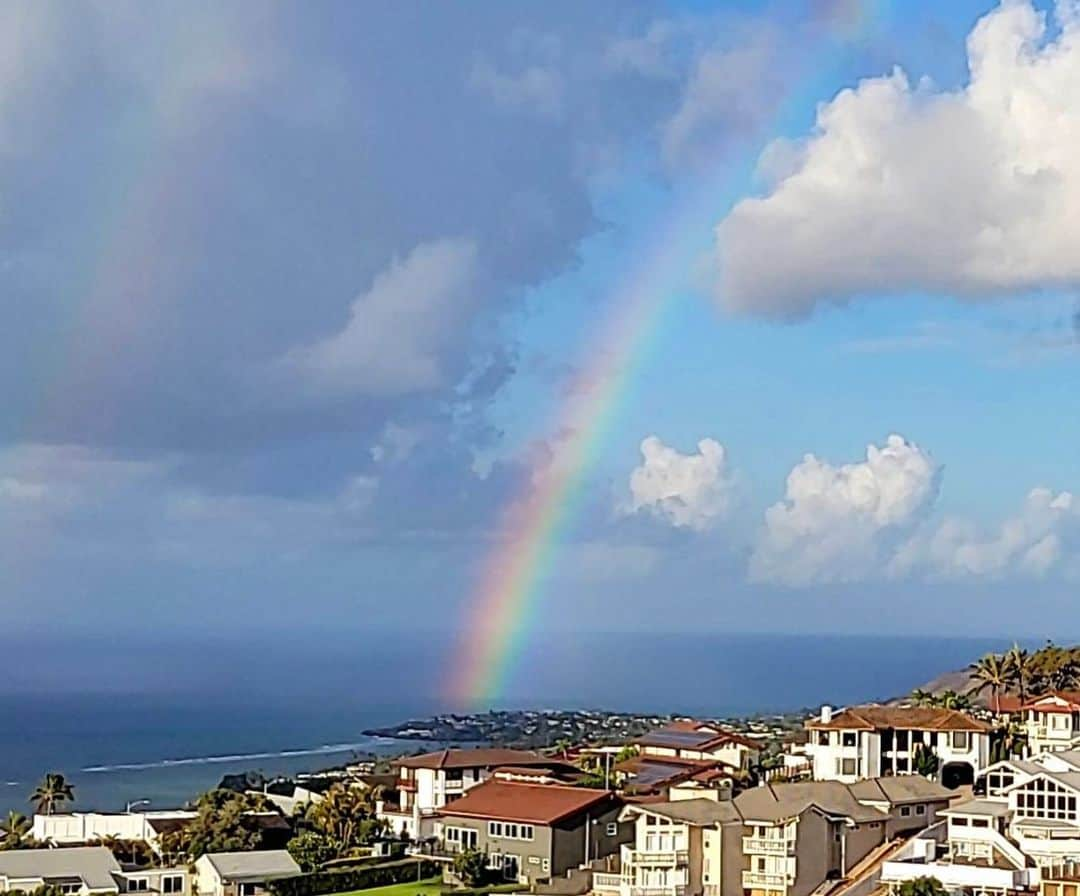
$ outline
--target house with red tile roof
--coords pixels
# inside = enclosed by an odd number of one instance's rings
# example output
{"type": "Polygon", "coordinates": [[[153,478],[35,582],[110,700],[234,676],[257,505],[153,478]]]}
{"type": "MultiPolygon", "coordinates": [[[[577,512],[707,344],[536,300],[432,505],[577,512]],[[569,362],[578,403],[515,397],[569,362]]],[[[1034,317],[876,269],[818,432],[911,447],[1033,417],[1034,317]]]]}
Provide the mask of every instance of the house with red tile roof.
{"type": "Polygon", "coordinates": [[[1031,755],[1047,752],[1070,750],[1080,747],[1080,692],[1060,691],[1045,694],[1023,703],[1020,708],[1027,735],[1028,748],[1031,755]]]}
{"type": "Polygon", "coordinates": [[[414,840],[432,836],[436,813],[444,806],[490,778],[495,769],[506,767],[521,769],[546,769],[551,773],[577,771],[567,764],[532,751],[497,748],[478,748],[474,749],[445,749],[404,758],[397,762],[398,778],[396,784],[397,802],[386,800],[377,804],[376,815],[387,823],[394,834],[403,834],[414,840]]]}
{"type": "Polygon", "coordinates": [[[617,853],[620,845],[633,839],[633,825],[618,821],[624,802],[614,792],[557,784],[534,784],[492,779],[471,789],[468,793],[440,810],[435,832],[441,854],[448,859],[458,852],[473,848],[487,855],[490,869],[498,871],[506,880],[528,884],[565,875],[567,871],[617,853]]]}
{"type": "Polygon", "coordinates": [[[951,788],[971,783],[989,764],[990,726],[960,711],[939,708],[868,705],[852,707],[835,712],[828,706],[822,707],[821,715],[805,723],[810,736],[805,750],[812,761],[814,779],[852,783],[861,779],[881,776],[916,774],[919,750],[931,751],[938,759],[938,776],[944,785],[951,788]]]}
{"type": "Polygon", "coordinates": [[[762,744],[755,740],[726,729],[714,723],[694,720],[676,720],[635,740],[641,756],[700,761],[712,761],[721,762],[736,769],[749,770],[759,759],[762,744]]]}

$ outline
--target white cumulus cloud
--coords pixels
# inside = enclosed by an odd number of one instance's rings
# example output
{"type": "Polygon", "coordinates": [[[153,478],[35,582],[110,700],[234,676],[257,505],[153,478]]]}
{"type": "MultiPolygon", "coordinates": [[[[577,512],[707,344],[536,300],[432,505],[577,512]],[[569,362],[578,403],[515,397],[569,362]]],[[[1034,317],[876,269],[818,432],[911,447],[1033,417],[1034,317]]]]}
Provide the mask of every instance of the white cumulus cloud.
{"type": "Polygon", "coordinates": [[[993,529],[988,530],[967,519],[949,518],[932,530],[916,535],[898,553],[892,564],[892,572],[897,576],[917,574],[933,579],[959,580],[970,579],[1040,578],[1055,574],[1075,579],[1080,573],[1080,502],[1069,492],[1056,493],[1044,488],[1035,488],[1029,492],[1021,508],[993,529]]]}
{"type": "Polygon", "coordinates": [[[883,446],[868,445],[865,461],[835,466],[809,453],[787,476],[785,499],[766,510],[764,528],[750,558],[750,577],[754,580],[800,585],[822,582],[851,582],[881,574],[899,545],[926,516],[938,493],[939,467],[923,449],[898,435],[890,435],[883,446]]]}
{"type": "Polygon", "coordinates": [[[630,480],[631,499],[627,509],[631,512],[646,510],[677,527],[703,530],[728,513],[733,502],[734,484],[724,446],[712,439],[706,438],[698,442],[696,454],[683,454],[664,443],[657,436],[649,436],[642,441],[640,448],[644,461],[632,471],[630,480]]]}
{"type": "Polygon", "coordinates": [[[721,301],[732,310],[776,316],[799,316],[819,302],[841,302],[855,296],[938,289],[972,297],[1018,290],[1080,283],[1080,253],[1075,249],[1080,222],[1080,17],[1072,0],[1060,0],[1055,13],[1059,30],[1048,39],[1046,18],[1026,0],[1006,0],[975,25],[967,40],[970,81],[958,91],[940,90],[925,82],[913,84],[902,71],[865,80],[820,107],[814,133],[796,146],[773,146],[762,159],[776,179],[766,196],[741,200],[718,226],[721,301]]]}

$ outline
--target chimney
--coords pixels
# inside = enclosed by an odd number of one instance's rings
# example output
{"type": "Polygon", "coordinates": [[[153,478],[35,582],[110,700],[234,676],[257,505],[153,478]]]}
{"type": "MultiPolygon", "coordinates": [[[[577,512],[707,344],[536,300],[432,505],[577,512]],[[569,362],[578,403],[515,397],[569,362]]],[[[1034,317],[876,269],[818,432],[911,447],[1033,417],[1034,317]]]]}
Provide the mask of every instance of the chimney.
{"type": "Polygon", "coordinates": [[[820,720],[822,724],[827,724],[831,722],[833,713],[833,708],[828,705],[822,705],[820,712],[820,720]]]}

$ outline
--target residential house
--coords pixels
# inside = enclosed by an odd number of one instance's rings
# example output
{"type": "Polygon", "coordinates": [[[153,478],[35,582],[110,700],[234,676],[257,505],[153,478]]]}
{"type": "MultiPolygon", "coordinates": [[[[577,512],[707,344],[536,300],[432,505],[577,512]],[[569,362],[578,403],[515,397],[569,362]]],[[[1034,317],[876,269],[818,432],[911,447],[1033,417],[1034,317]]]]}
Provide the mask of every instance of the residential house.
{"type": "Polygon", "coordinates": [[[1080,745],[1080,692],[1056,692],[1043,695],[1022,705],[1020,710],[1025,726],[1029,753],[1035,755],[1045,752],[1070,750],[1080,745]]]}
{"type": "Polygon", "coordinates": [[[622,790],[631,795],[656,795],[667,796],[673,788],[683,786],[724,792],[729,798],[733,790],[734,776],[740,770],[721,761],[640,754],[617,763],[613,769],[614,779],[622,790]]]}
{"type": "Polygon", "coordinates": [[[112,838],[145,842],[160,855],[160,837],[162,833],[187,823],[196,816],[195,812],[184,810],[114,813],[84,812],[62,813],[48,815],[36,813],[33,819],[32,836],[41,842],[59,846],[86,844],[105,838],[112,838]]]}
{"type": "Polygon", "coordinates": [[[730,767],[747,771],[756,764],[760,756],[761,744],[757,741],[712,723],[680,719],[635,740],[641,756],[689,760],[721,762],[730,767]]]}
{"type": "Polygon", "coordinates": [[[944,820],[917,837],[905,852],[884,865],[881,879],[895,890],[907,880],[927,875],[937,877],[950,889],[999,894],[1029,892],[1048,876],[1057,875],[1062,888],[1073,885],[1061,877],[1080,860],[1080,751],[1065,750],[1040,753],[1030,759],[1011,759],[990,765],[976,784],[984,796],[952,806],[941,814],[944,820]]]}
{"type": "Polygon", "coordinates": [[[634,824],[634,843],[621,846],[619,871],[615,873],[594,872],[592,889],[601,896],[696,896],[700,894],[742,894],[741,817],[730,800],[697,799],[630,804],[623,810],[622,819],[634,824]]]}
{"type": "Polygon", "coordinates": [[[133,893],[158,894],[162,896],[189,896],[189,873],[185,867],[124,869],[109,849],[103,846],[79,846],[49,849],[11,850],[0,852],[0,891],[18,891],[31,892],[42,886],[54,887],[64,894],[110,894],[133,893]]]}
{"type": "Polygon", "coordinates": [[[870,705],[848,708],[835,713],[829,706],[822,707],[820,716],[805,723],[810,735],[805,751],[812,758],[814,779],[852,783],[863,778],[917,773],[917,752],[921,749],[932,750],[939,763],[938,776],[944,785],[951,788],[971,783],[989,764],[990,729],[988,725],[962,712],[948,709],[870,705]]]}
{"type": "Polygon", "coordinates": [[[270,881],[296,876],[301,873],[301,869],[286,850],[261,850],[240,852],[207,853],[195,861],[195,896],[258,896],[266,891],[266,884],[270,881]]]}
{"type": "Polygon", "coordinates": [[[871,779],[848,786],[839,782],[804,782],[769,785],[748,789],[730,801],[697,799],[627,805],[623,817],[635,820],[635,843],[621,849],[618,874],[594,873],[594,889],[605,896],[806,896],[829,878],[842,878],[863,859],[894,838],[933,823],[948,804],[952,794],[940,785],[920,777],[871,779]]]}
{"type": "Polygon", "coordinates": [[[498,870],[506,880],[529,884],[560,876],[589,862],[607,857],[632,838],[632,827],[619,821],[623,800],[609,791],[553,784],[535,784],[490,780],[471,789],[468,794],[444,806],[435,827],[441,855],[448,857],[467,849],[475,849],[487,854],[490,868],[498,870]]]}
{"type": "Polygon", "coordinates": [[[1068,862],[1043,869],[1041,873],[1041,882],[1039,896],[1080,896],[1080,864],[1068,862]]]}
{"type": "Polygon", "coordinates": [[[376,816],[386,822],[393,832],[417,840],[432,836],[438,811],[490,777],[494,770],[501,767],[530,768],[567,768],[567,764],[531,751],[492,748],[488,749],[447,749],[406,758],[398,762],[399,775],[396,785],[399,802],[379,801],[376,807],[376,816]]]}

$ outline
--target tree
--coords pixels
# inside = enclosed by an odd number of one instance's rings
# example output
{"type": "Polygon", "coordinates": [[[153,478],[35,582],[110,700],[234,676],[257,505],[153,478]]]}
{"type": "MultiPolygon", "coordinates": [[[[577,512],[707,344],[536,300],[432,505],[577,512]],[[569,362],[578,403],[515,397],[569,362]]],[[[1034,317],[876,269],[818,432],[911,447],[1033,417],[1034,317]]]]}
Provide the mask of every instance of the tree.
{"type": "Polygon", "coordinates": [[[34,803],[38,813],[49,815],[54,814],[57,808],[61,808],[67,803],[74,801],[74,793],[72,785],[68,783],[63,775],[58,773],[48,773],[30,796],[30,801],[34,803]]]}
{"type": "Polygon", "coordinates": [[[945,690],[940,694],[933,698],[932,704],[945,709],[956,710],[965,710],[970,708],[971,704],[969,699],[964,694],[959,694],[952,690],[945,690]]]}
{"type": "Polygon", "coordinates": [[[929,876],[920,876],[909,880],[902,883],[899,889],[899,896],[949,896],[948,891],[937,878],[929,876]]]}
{"type": "Polygon", "coordinates": [[[936,778],[940,765],[939,758],[932,748],[924,745],[920,745],[916,748],[912,762],[913,771],[917,774],[930,779],[936,778]]]}
{"type": "Polygon", "coordinates": [[[921,689],[916,689],[911,692],[910,699],[915,706],[924,707],[932,705],[934,700],[934,696],[931,692],[921,689]]]}
{"type": "Polygon", "coordinates": [[[488,875],[487,862],[487,855],[475,849],[467,849],[454,856],[453,865],[454,873],[466,887],[477,887],[483,884],[488,875]]]}
{"type": "Polygon", "coordinates": [[[300,833],[291,839],[286,846],[289,853],[305,872],[310,872],[319,869],[322,865],[338,856],[340,852],[340,846],[330,837],[318,831],[308,830],[300,833]]]}
{"type": "Polygon", "coordinates": [[[1001,655],[992,653],[988,653],[969,666],[969,670],[975,681],[966,693],[970,695],[978,695],[989,689],[991,697],[991,707],[995,714],[1000,714],[1000,695],[1009,685],[1011,678],[1011,664],[1008,658],[1008,654],[1001,655]]]}
{"type": "Polygon", "coordinates": [[[190,862],[208,852],[249,851],[260,847],[262,836],[258,823],[252,813],[267,811],[269,804],[261,795],[249,795],[229,790],[217,789],[208,792],[199,797],[194,806],[197,816],[183,827],[162,836],[163,851],[172,855],[186,857],[190,862]]]}
{"type": "Polygon", "coordinates": [[[0,830],[4,835],[0,843],[0,849],[17,849],[23,846],[32,829],[32,822],[22,813],[12,810],[0,825],[0,830]]]}
{"type": "Polygon", "coordinates": [[[1015,689],[1020,699],[1021,704],[1026,703],[1032,671],[1031,656],[1026,649],[1022,649],[1015,642],[1007,654],[1010,672],[1010,686],[1015,689]]]}
{"type": "Polygon", "coordinates": [[[306,823],[312,829],[327,836],[338,847],[340,854],[344,855],[357,847],[366,845],[385,832],[386,824],[374,816],[369,802],[370,798],[363,790],[336,783],[325,792],[322,800],[311,806],[306,815],[306,823]]]}

